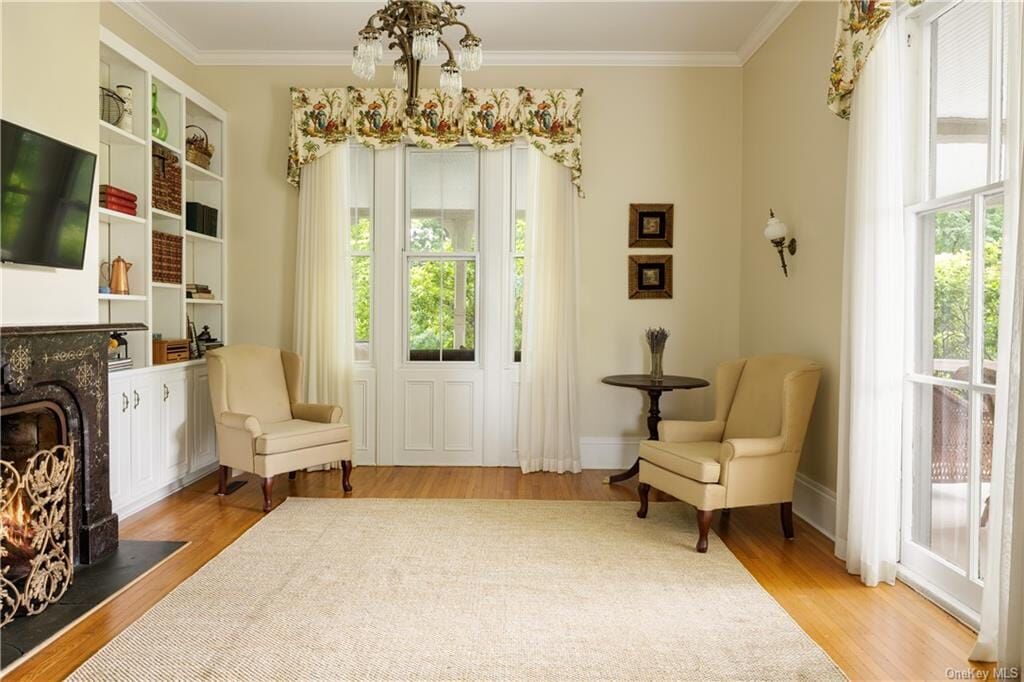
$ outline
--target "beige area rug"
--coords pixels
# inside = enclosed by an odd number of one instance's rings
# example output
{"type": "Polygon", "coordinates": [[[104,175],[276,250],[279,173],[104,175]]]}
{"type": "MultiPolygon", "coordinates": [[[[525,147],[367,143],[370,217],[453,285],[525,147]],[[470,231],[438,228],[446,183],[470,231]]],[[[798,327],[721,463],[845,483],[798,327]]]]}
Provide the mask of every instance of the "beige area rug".
{"type": "Polygon", "coordinates": [[[73,680],[223,679],[227,680],[356,679],[412,680],[417,679],[583,679],[808,680],[845,679],[837,667],[713,535],[707,555],[693,552],[696,532],[691,509],[675,503],[655,503],[645,521],[635,518],[635,503],[508,501],[336,499],[289,498],[73,673],[73,680]]]}

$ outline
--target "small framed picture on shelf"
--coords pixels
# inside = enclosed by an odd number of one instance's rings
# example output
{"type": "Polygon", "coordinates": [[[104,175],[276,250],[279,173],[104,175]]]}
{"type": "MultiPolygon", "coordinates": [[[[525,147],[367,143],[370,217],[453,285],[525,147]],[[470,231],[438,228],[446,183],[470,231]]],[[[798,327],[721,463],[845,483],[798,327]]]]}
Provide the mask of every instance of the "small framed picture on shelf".
{"type": "Polygon", "coordinates": [[[629,215],[629,248],[667,248],[672,247],[673,239],[673,204],[630,204],[629,215]]]}
{"type": "Polygon", "coordinates": [[[628,295],[630,299],[672,299],[672,255],[634,256],[630,255],[628,259],[628,295]]]}

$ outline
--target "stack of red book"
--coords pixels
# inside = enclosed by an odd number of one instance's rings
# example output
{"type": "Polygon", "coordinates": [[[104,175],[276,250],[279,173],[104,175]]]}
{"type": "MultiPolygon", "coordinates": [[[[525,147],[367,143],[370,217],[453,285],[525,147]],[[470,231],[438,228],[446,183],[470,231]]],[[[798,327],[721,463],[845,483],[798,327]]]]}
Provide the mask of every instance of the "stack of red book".
{"type": "Polygon", "coordinates": [[[100,185],[100,207],[128,214],[133,216],[137,216],[137,195],[122,189],[108,185],[100,185]]]}

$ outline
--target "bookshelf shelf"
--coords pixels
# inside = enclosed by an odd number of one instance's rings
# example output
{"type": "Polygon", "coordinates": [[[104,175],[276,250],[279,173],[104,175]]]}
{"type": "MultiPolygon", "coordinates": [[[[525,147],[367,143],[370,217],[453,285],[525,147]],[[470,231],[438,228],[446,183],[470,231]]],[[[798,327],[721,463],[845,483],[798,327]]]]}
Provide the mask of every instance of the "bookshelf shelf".
{"type": "Polygon", "coordinates": [[[145,218],[128,214],[121,212],[108,209],[102,207],[98,209],[99,220],[110,223],[121,223],[146,226],[147,222],[145,218]]]}

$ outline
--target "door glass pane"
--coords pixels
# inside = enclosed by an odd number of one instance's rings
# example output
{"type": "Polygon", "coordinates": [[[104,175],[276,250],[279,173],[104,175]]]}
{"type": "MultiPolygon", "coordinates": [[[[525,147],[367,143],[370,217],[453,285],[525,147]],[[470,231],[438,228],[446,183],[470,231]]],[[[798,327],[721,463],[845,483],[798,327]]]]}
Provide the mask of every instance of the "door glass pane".
{"type": "Polygon", "coordinates": [[[371,300],[372,263],[370,256],[352,256],[353,302],[355,330],[354,334],[355,346],[355,360],[360,361],[365,361],[369,359],[370,326],[371,322],[371,300]]]}
{"type": "Polygon", "coordinates": [[[978,393],[974,396],[978,404],[976,409],[980,409],[980,444],[976,446],[980,449],[980,475],[974,515],[978,528],[979,549],[978,564],[975,575],[983,580],[988,538],[988,527],[993,449],[995,393],[978,393]]]}
{"type": "Polygon", "coordinates": [[[351,251],[356,252],[368,252],[372,250],[372,228],[373,182],[373,151],[359,144],[348,147],[350,171],[348,179],[348,201],[350,208],[351,240],[351,251]]]}
{"type": "Polygon", "coordinates": [[[970,466],[970,402],[967,390],[920,384],[915,387],[915,455],[912,524],[913,541],[966,571],[968,563],[969,543],[968,521],[970,466]]]}
{"type": "Polygon", "coordinates": [[[476,260],[412,260],[409,266],[409,361],[475,361],[476,275],[476,260]]]}
{"type": "Polygon", "coordinates": [[[454,252],[467,253],[476,251],[476,240],[478,197],[478,155],[475,149],[456,149],[446,150],[411,150],[408,155],[409,233],[409,251],[418,253],[437,252],[454,252]]]}
{"type": "Polygon", "coordinates": [[[923,286],[921,302],[924,307],[931,300],[932,316],[922,315],[922,362],[921,373],[966,381],[970,380],[971,289],[972,213],[968,205],[924,215],[923,246],[923,286]]]}
{"type": "Polygon", "coordinates": [[[935,20],[933,38],[933,85],[932,136],[934,196],[941,196],[988,183],[988,151],[990,128],[990,87],[992,4],[986,3],[962,2],[935,20]]]}
{"type": "Polygon", "coordinates": [[[996,381],[997,363],[1000,289],[1002,272],[1003,221],[1003,196],[986,197],[985,211],[983,298],[984,358],[983,365],[982,382],[993,386],[996,381]]]}

